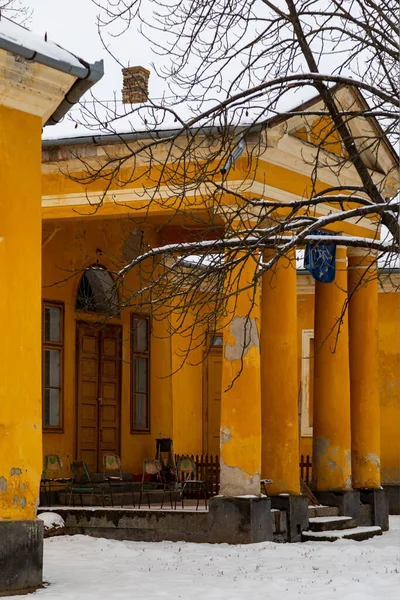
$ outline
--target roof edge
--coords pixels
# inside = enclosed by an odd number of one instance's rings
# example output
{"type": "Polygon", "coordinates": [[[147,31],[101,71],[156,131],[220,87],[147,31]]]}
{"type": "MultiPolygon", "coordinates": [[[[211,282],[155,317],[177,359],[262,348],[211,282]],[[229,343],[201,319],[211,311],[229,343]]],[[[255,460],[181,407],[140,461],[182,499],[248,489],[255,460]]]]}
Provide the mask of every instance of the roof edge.
{"type": "MultiPolygon", "coordinates": [[[[92,64],[85,63],[86,76],[78,78],[67,93],[62,101],[44,125],[47,126],[55,125],[60,122],[73,105],[77,103],[84,94],[96,83],[104,76],[104,64],[103,59],[92,64]]],[[[77,57],[80,62],[83,63],[82,59],[77,57]]]]}

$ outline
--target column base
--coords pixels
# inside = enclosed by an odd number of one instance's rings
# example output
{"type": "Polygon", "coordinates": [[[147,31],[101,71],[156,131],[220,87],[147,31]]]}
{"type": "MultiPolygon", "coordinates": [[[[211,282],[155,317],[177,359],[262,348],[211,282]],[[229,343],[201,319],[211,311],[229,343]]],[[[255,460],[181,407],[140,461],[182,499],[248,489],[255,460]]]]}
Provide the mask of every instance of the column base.
{"type": "Polygon", "coordinates": [[[15,594],[23,594],[33,591],[42,585],[43,547],[43,521],[38,520],[0,521],[0,596],[15,594]]]}
{"type": "Polygon", "coordinates": [[[338,507],[340,516],[349,516],[356,520],[358,525],[360,517],[360,494],[358,490],[338,491],[312,491],[321,504],[329,506],[334,506],[338,507]]]}
{"type": "Polygon", "coordinates": [[[388,497],[389,513],[391,515],[400,515],[400,484],[398,485],[382,485],[383,488],[386,492],[388,497]]]}
{"type": "Polygon", "coordinates": [[[272,508],[287,512],[287,532],[288,542],[301,542],[302,532],[308,530],[308,500],[305,496],[283,495],[271,496],[272,508]]]}
{"type": "Polygon", "coordinates": [[[244,544],[255,543],[266,541],[272,541],[272,530],[271,503],[270,499],[264,496],[244,497],[230,497],[220,496],[209,499],[209,521],[210,523],[209,542],[214,543],[244,544]]]}
{"type": "Polygon", "coordinates": [[[371,525],[381,526],[382,531],[389,531],[389,505],[387,492],[383,489],[360,489],[360,499],[362,504],[370,505],[371,509],[371,525]]]}

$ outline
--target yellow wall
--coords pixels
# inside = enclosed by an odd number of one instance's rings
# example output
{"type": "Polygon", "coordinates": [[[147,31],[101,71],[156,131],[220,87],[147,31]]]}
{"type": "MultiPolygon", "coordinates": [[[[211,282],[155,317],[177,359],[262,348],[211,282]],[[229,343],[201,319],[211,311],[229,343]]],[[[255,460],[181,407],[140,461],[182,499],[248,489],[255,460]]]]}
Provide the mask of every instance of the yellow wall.
{"type": "MultiPolygon", "coordinates": [[[[43,452],[60,454],[68,473],[70,461],[76,458],[76,321],[90,320],[90,316],[75,311],[76,294],[83,268],[97,263],[117,271],[125,261],[122,253],[125,240],[136,225],[131,220],[113,219],[107,221],[95,218],[84,221],[47,222],[43,234],[43,287],[42,294],[44,299],[64,302],[65,310],[64,353],[64,427],[62,433],[44,432],[43,452]]],[[[153,332],[151,343],[151,434],[131,434],[130,393],[130,312],[135,310],[134,305],[110,321],[122,325],[123,352],[122,369],[121,428],[121,457],[123,470],[140,474],[143,458],[155,455],[155,437],[172,437],[172,404],[170,379],[171,367],[171,343],[166,322],[153,319],[153,332]]],[[[124,292],[128,295],[138,289],[139,283],[136,272],[132,270],[127,280],[124,292]]]]}
{"type": "Polygon", "coordinates": [[[378,307],[378,325],[379,374],[378,378],[381,407],[381,484],[395,484],[400,485],[400,293],[380,293],[378,307]]]}
{"type": "Polygon", "coordinates": [[[41,442],[41,395],[40,308],[41,214],[40,166],[41,156],[41,118],[0,106],[0,311],[2,322],[0,349],[0,519],[33,519],[35,515],[42,467],[41,442]]]}
{"type": "Polygon", "coordinates": [[[202,452],[203,442],[203,364],[204,348],[202,344],[204,337],[201,327],[194,327],[193,334],[190,333],[190,329],[194,323],[196,316],[192,313],[188,313],[183,324],[178,323],[177,319],[174,319],[174,332],[172,338],[172,370],[173,374],[171,379],[173,404],[173,433],[174,449],[177,454],[197,454],[202,452]],[[184,335],[179,335],[179,324],[184,329],[184,335]]]}

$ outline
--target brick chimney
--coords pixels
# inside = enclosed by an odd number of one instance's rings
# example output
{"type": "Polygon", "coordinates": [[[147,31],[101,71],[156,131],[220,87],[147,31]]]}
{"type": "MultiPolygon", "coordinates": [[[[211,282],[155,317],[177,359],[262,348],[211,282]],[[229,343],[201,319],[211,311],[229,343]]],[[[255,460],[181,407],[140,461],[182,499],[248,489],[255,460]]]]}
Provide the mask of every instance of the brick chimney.
{"type": "Polygon", "coordinates": [[[148,100],[148,83],[150,71],[140,66],[135,66],[122,69],[123,77],[122,100],[123,104],[133,104],[145,102],[148,100]]]}

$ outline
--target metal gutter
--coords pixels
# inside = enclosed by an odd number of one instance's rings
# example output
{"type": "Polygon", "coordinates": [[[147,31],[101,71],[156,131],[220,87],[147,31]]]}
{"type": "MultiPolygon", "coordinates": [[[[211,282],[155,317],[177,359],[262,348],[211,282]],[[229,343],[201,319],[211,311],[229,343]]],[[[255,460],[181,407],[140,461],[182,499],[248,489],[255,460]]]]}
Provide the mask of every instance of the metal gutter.
{"type": "Polygon", "coordinates": [[[89,89],[102,78],[104,71],[103,59],[92,64],[86,63],[81,59],[79,59],[81,63],[86,65],[86,77],[78,78],[65,96],[63,100],[44,125],[55,125],[61,120],[70,109],[72,105],[76,104],[84,94],[89,89]]]}
{"type": "MultiPolygon", "coordinates": [[[[151,130],[135,132],[130,132],[118,134],[105,134],[93,136],[94,135],[43,140],[42,143],[43,148],[71,145],[93,144],[100,145],[109,143],[128,142],[132,142],[141,139],[162,139],[181,134],[189,133],[193,135],[201,134],[206,135],[219,135],[228,129],[217,126],[205,126],[193,128],[189,130],[182,128],[159,130],[151,130]]],[[[239,133],[243,131],[258,132],[262,130],[263,126],[258,125],[254,127],[246,126],[230,126],[228,130],[239,133]]]]}

